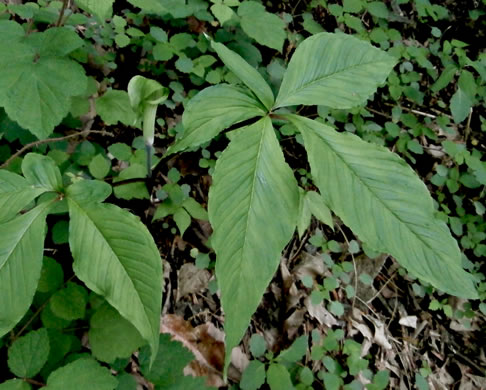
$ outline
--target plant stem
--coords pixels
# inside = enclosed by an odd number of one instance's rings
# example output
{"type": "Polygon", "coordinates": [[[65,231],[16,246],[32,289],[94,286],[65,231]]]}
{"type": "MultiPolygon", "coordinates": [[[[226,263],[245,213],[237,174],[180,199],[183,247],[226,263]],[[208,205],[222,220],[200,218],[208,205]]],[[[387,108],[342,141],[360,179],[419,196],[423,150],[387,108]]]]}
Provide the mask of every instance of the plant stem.
{"type": "Polygon", "coordinates": [[[69,0],[63,0],[63,4],[60,12],[59,17],[56,23],[56,27],[60,27],[62,22],[62,20],[64,16],[65,11],[67,7],[69,0]]]}
{"type": "Polygon", "coordinates": [[[153,145],[154,141],[155,122],[157,107],[157,105],[147,104],[144,111],[143,122],[143,137],[146,145],[153,145]]]}
{"type": "Polygon", "coordinates": [[[152,145],[146,143],[145,145],[146,149],[146,153],[147,157],[146,156],[147,168],[147,177],[150,178],[151,176],[151,160],[152,152],[153,148],[152,145]]]}
{"type": "Polygon", "coordinates": [[[158,105],[147,104],[144,111],[143,122],[143,136],[145,143],[147,158],[147,177],[151,178],[151,157],[153,149],[155,126],[155,122],[157,109],[158,105]]]}
{"type": "Polygon", "coordinates": [[[61,137],[44,139],[45,140],[40,140],[32,142],[24,146],[10,157],[2,164],[0,165],[0,169],[5,168],[16,158],[22,154],[26,151],[37,146],[47,143],[57,142],[80,136],[85,136],[92,133],[113,136],[113,134],[108,132],[104,130],[84,130],[79,132],[65,136],[61,137]]]}

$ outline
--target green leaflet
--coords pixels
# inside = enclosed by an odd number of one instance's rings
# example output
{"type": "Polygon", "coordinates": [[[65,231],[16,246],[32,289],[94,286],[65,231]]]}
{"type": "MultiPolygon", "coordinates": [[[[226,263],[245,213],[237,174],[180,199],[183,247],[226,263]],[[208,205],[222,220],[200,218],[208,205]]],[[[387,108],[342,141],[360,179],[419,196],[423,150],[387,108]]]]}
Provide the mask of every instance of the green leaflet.
{"type": "Polygon", "coordinates": [[[224,46],[223,44],[211,41],[211,45],[225,65],[249,88],[253,91],[253,92],[269,111],[272,107],[275,99],[272,90],[257,70],[250,65],[238,54],[224,46]]]}
{"type": "Polygon", "coordinates": [[[93,14],[98,17],[101,22],[108,18],[112,18],[112,6],[115,0],[75,0],[75,3],[82,9],[88,12],[93,14]]]}
{"type": "Polygon", "coordinates": [[[53,130],[69,112],[71,105],[71,97],[78,95],[86,90],[87,80],[82,66],[65,56],[82,45],[83,41],[72,31],[66,28],[54,28],[41,33],[34,33],[22,40],[18,36],[16,41],[0,41],[0,49],[4,54],[0,59],[0,106],[3,106],[9,117],[41,139],[46,138],[51,134],[53,130]]]}
{"type": "Polygon", "coordinates": [[[225,313],[226,353],[225,368],[229,364],[232,350],[240,341],[262,297],[278,266],[281,252],[291,237],[295,229],[298,209],[298,187],[292,171],[286,163],[269,118],[265,117],[253,125],[242,129],[236,134],[217,162],[209,197],[209,218],[214,230],[212,243],[217,255],[216,273],[221,291],[221,301],[225,313]]]}
{"type": "Polygon", "coordinates": [[[21,176],[5,170],[0,170],[0,223],[7,221],[12,218],[33,200],[38,196],[45,192],[46,188],[35,188],[28,183],[26,179],[21,176]]]}
{"type": "Polygon", "coordinates": [[[96,180],[79,180],[66,188],[66,195],[80,204],[98,202],[102,202],[111,195],[112,191],[112,187],[107,183],[102,181],[96,180]]]}
{"type": "Polygon", "coordinates": [[[24,336],[17,339],[10,347],[8,351],[8,364],[9,368],[14,375],[23,378],[32,378],[38,374],[47,361],[50,350],[49,339],[47,331],[44,327],[35,331],[31,331],[24,336]]]}
{"type": "Polygon", "coordinates": [[[73,268],[76,274],[91,290],[101,295],[125,318],[135,327],[149,344],[155,357],[157,352],[162,290],[162,264],[158,250],[149,232],[136,216],[114,205],[93,203],[81,204],[68,197],[70,219],[70,233],[69,242],[74,260],[73,268]]]}
{"type": "Polygon", "coordinates": [[[376,90],[377,86],[385,81],[389,73],[397,61],[383,51],[372,46],[368,43],[344,34],[320,33],[308,38],[299,45],[290,62],[282,83],[276,102],[274,107],[283,107],[293,105],[323,105],[334,108],[345,109],[361,104],[376,90]]]}
{"type": "Polygon", "coordinates": [[[445,223],[435,218],[432,199],[426,187],[407,164],[396,155],[382,147],[364,142],[354,135],[338,133],[328,126],[296,115],[285,115],[302,132],[314,180],[332,210],[364,241],[376,249],[391,254],[413,274],[448,293],[465,298],[477,298],[477,292],[471,275],[461,268],[461,254],[445,223]]]}
{"type": "Polygon", "coordinates": [[[252,93],[245,88],[224,84],[219,84],[205,89],[192,98],[184,111],[182,121],[184,129],[183,137],[168,149],[167,154],[175,153],[191,147],[196,147],[212,139],[222,131],[232,125],[257,116],[263,116],[265,113],[265,109],[252,93]]]}
{"type": "Polygon", "coordinates": [[[129,358],[133,352],[143,345],[144,341],[137,330],[132,325],[107,303],[104,303],[92,316],[90,320],[89,339],[92,353],[98,360],[109,363],[113,362],[118,358],[129,358]]]}
{"type": "Polygon", "coordinates": [[[285,30],[286,24],[278,15],[267,12],[262,4],[252,1],[243,1],[238,9],[238,15],[241,18],[240,23],[243,30],[247,35],[254,39],[259,43],[267,46],[281,52],[283,47],[284,42],[287,37],[287,34],[285,30]]]}
{"type": "Polygon", "coordinates": [[[96,99],[96,110],[98,114],[105,123],[109,125],[112,125],[120,122],[128,126],[133,126],[135,123],[137,118],[135,113],[130,106],[130,100],[127,92],[125,91],[112,89],[108,91],[102,96],[96,99]]]}
{"type": "Polygon", "coordinates": [[[0,225],[0,308],[0,338],[12,329],[27,311],[33,299],[40,276],[42,265],[43,248],[46,212],[52,203],[46,202],[36,207],[29,212],[0,225]]]}
{"type": "Polygon", "coordinates": [[[50,374],[47,380],[47,386],[43,388],[46,390],[63,390],[67,389],[74,390],[114,390],[118,383],[115,377],[113,377],[108,369],[102,366],[92,358],[81,358],[62,367],[57,369],[50,374]]]}
{"type": "Polygon", "coordinates": [[[7,381],[0,384],[0,390],[30,390],[32,389],[31,385],[24,381],[24,380],[16,378],[17,379],[12,379],[7,381]]]}
{"type": "Polygon", "coordinates": [[[49,157],[34,153],[28,153],[24,158],[22,162],[22,172],[28,183],[34,187],[42,188],[47,191],[60,191],[63,187],[61,174],[59,169],[55,162],[49,157]]]}
{"type": "Polygon", "coordinates": [[[277,363],[272,363],[269,367],[267,373],[267,382],[271,390],[294,390],[295,388],[292,383],[290,375],[287,369],[284,365],[277,363]]]}

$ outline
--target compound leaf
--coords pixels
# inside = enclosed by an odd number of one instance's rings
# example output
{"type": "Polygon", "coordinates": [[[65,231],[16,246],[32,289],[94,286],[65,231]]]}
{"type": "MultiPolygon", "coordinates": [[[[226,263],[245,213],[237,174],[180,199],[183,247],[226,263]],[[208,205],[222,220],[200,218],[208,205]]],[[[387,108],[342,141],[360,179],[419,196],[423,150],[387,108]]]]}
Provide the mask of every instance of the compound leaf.
{"type": "Polygon", "coordinates": [[[92,290],[106,299],[114,308],[138,330],[140,334],[149,344],[155,357],[157,352],[162,289],[162,264],[158,250],[150,234],[145,226],[137,217],[114,205],[93,203],[81,204],[68,197],[70,219],[70,234],[69,241],[74,260],[73,268],[77,276],[92,290]]]}
{"type": "Polygon", "coordinates": [[[47,381],[47,386],[43,388],[46,390],[63,390],[67,389],[74,390],[112,390],[117,387],[118,381],[112,376],[107,368],[102,366],[93,359],[89,358],[81,358],[58,369],[51,373],[47,381]]]}
{"type": "Polygon", "coordinates": [[[294,232],[296,226],[299,198],[298,187],[292,171],[285,161],[270,120],[267,116],[251,126],[242,129],[237,132],[217,162],[209,195],[209,218],[214,230],[212,243],[217,255],[216,272],[221,292],[222,305],[225,313],[226,353],[225,368],[229,363],[232,349],[239,343],[261,299],[279,264],[281,252],[294,232]]]}
{"type": "Polygon", "coordinates": [[[48,333],[44,327],[36,331],[32,331],[21,337],[14,342],[8,350],[8,366],[12,373],[21,378],[32,378],[39,373],[42,368],[47,361],[50,349],[48,333]]]}
{"type": "Polygon", "coordinates": [[[275,99],[272,91],[270,87],[266,82],[258,71],[250,65],[238,54],[224,46],[224,45],[211,40],[211,45],[225,65],[249,88],[253,91],[253,92],[269,111],[272,107],[275,99]]]}
{"type": "Polygon", "coordinates": [[[182,138],[169,148],[168,154],[179,152],[187,148],[191,148],[196,147],[212,139],[222,131],[232,125],[257,116],[262,116],[266,113],[264,108],[251,92],[244,88],[225,84],[219,84],[205,89],[192,98],[185,109],[182,120],[184,131],[182,138]]]}
{"type": "Polygon", "coordinates": [[[45,217],[47,209],[52,203],[47,201],[26,213],[0,225],[0,269],[0,338],[12,329],[21,319],[27,311],[33,299],[40,276],[42,265],[45,224],[45,217]]]}
{"type": "Polygon", "coordinates": [[[42,33],[34,33],[23,41],[10,42],[3,40],[0,44],[0,50],[3,54],[0,60],[0,106],[3,106],[9,117],[41,139],[49,136],[53,130],[69,112],[71,105],[71,97],[82,94],[86,89],[87,78],[81,65],[64,56],[79,47],[83,42],[75,33],[66,28],[54,28],[42,33]]]}
{"type": "Polygon", "coordinates": [[[290,62],[282,83],[275,106],[280,107],[295,105],[324,105],[332,108],[345,109],[361,104],[374,92],[378,86],[386,80],[388,74],[396,63],[395,59],[383,51],[369,44],[354,37],[342,34],[324,33],[319,33],[308,38],[299,45],[290,62]]]}
{"type": "Polygon", "coordinates": [[[0,223],[7,221],[13,217],[33,200],[38,196],[45,192],[46,188],[36,188],[30,185],[24,177],[5,170],[0,170],[0,223]]]}
{"type": "Polygon", "coordinates": [[[365,242],[377,250],[391,254],[414,275],[448,293],[465,298],[475,298],[477,295],[472,276],[461,267],[461,255],[458,245],[451,235],[445,223],[435,218],[432,199],[426,187],[407,164],[395,154],[380,146],[368,143],[349,133],[342,134],[323,124],[294,115],[286,116],[302,133],[314,180],[326,202],[335,213],[365,242]]]}

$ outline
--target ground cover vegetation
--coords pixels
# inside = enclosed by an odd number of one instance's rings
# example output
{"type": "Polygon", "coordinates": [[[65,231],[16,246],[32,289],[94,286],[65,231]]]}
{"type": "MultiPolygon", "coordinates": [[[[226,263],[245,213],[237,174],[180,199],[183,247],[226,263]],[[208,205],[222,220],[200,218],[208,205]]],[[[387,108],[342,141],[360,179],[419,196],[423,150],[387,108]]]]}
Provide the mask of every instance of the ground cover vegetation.
{"type": "Polygon", "coordinates": [[[486,306],[484,197],[486,184],[485,137],[486,54],[484,50],[486,2],[410,0],[375,1],[129,0],[0,1],[0,299],[0,389],[201,389],[205,388],[286,389],[485,388],[484,346],[486,306]]]}

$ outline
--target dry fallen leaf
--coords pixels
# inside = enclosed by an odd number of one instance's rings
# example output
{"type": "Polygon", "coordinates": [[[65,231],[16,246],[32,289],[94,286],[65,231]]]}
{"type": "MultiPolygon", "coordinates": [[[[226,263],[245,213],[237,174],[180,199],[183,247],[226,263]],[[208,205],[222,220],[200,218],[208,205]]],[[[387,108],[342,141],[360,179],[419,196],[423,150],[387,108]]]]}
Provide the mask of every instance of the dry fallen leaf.
{"type": "Polygon", "coordinates": [[[180,342],[195,355],[195,359],[184,371],[185,374],[190,374],[194,376],[207,376],[207,385],[218,387],[225,385],[222,379],[222,370],[224,362],[224,333],[218,329],[210,322],[194,327],[190,323],[179,316],[171,314],[167,314],[162,318],[161,327],[161,333],[166,333],[172,335],[173,339],[180,342]]]}
{"type": "Polygon", "coordinates": [[[209,271],[205,269],[200,269],[196,267],[193,263],[185,263],[180,269],[178,273],[178,282],[177,301],[186,296],[190,294],[200,292],[207,288],[211,275],[209,271]]]}

